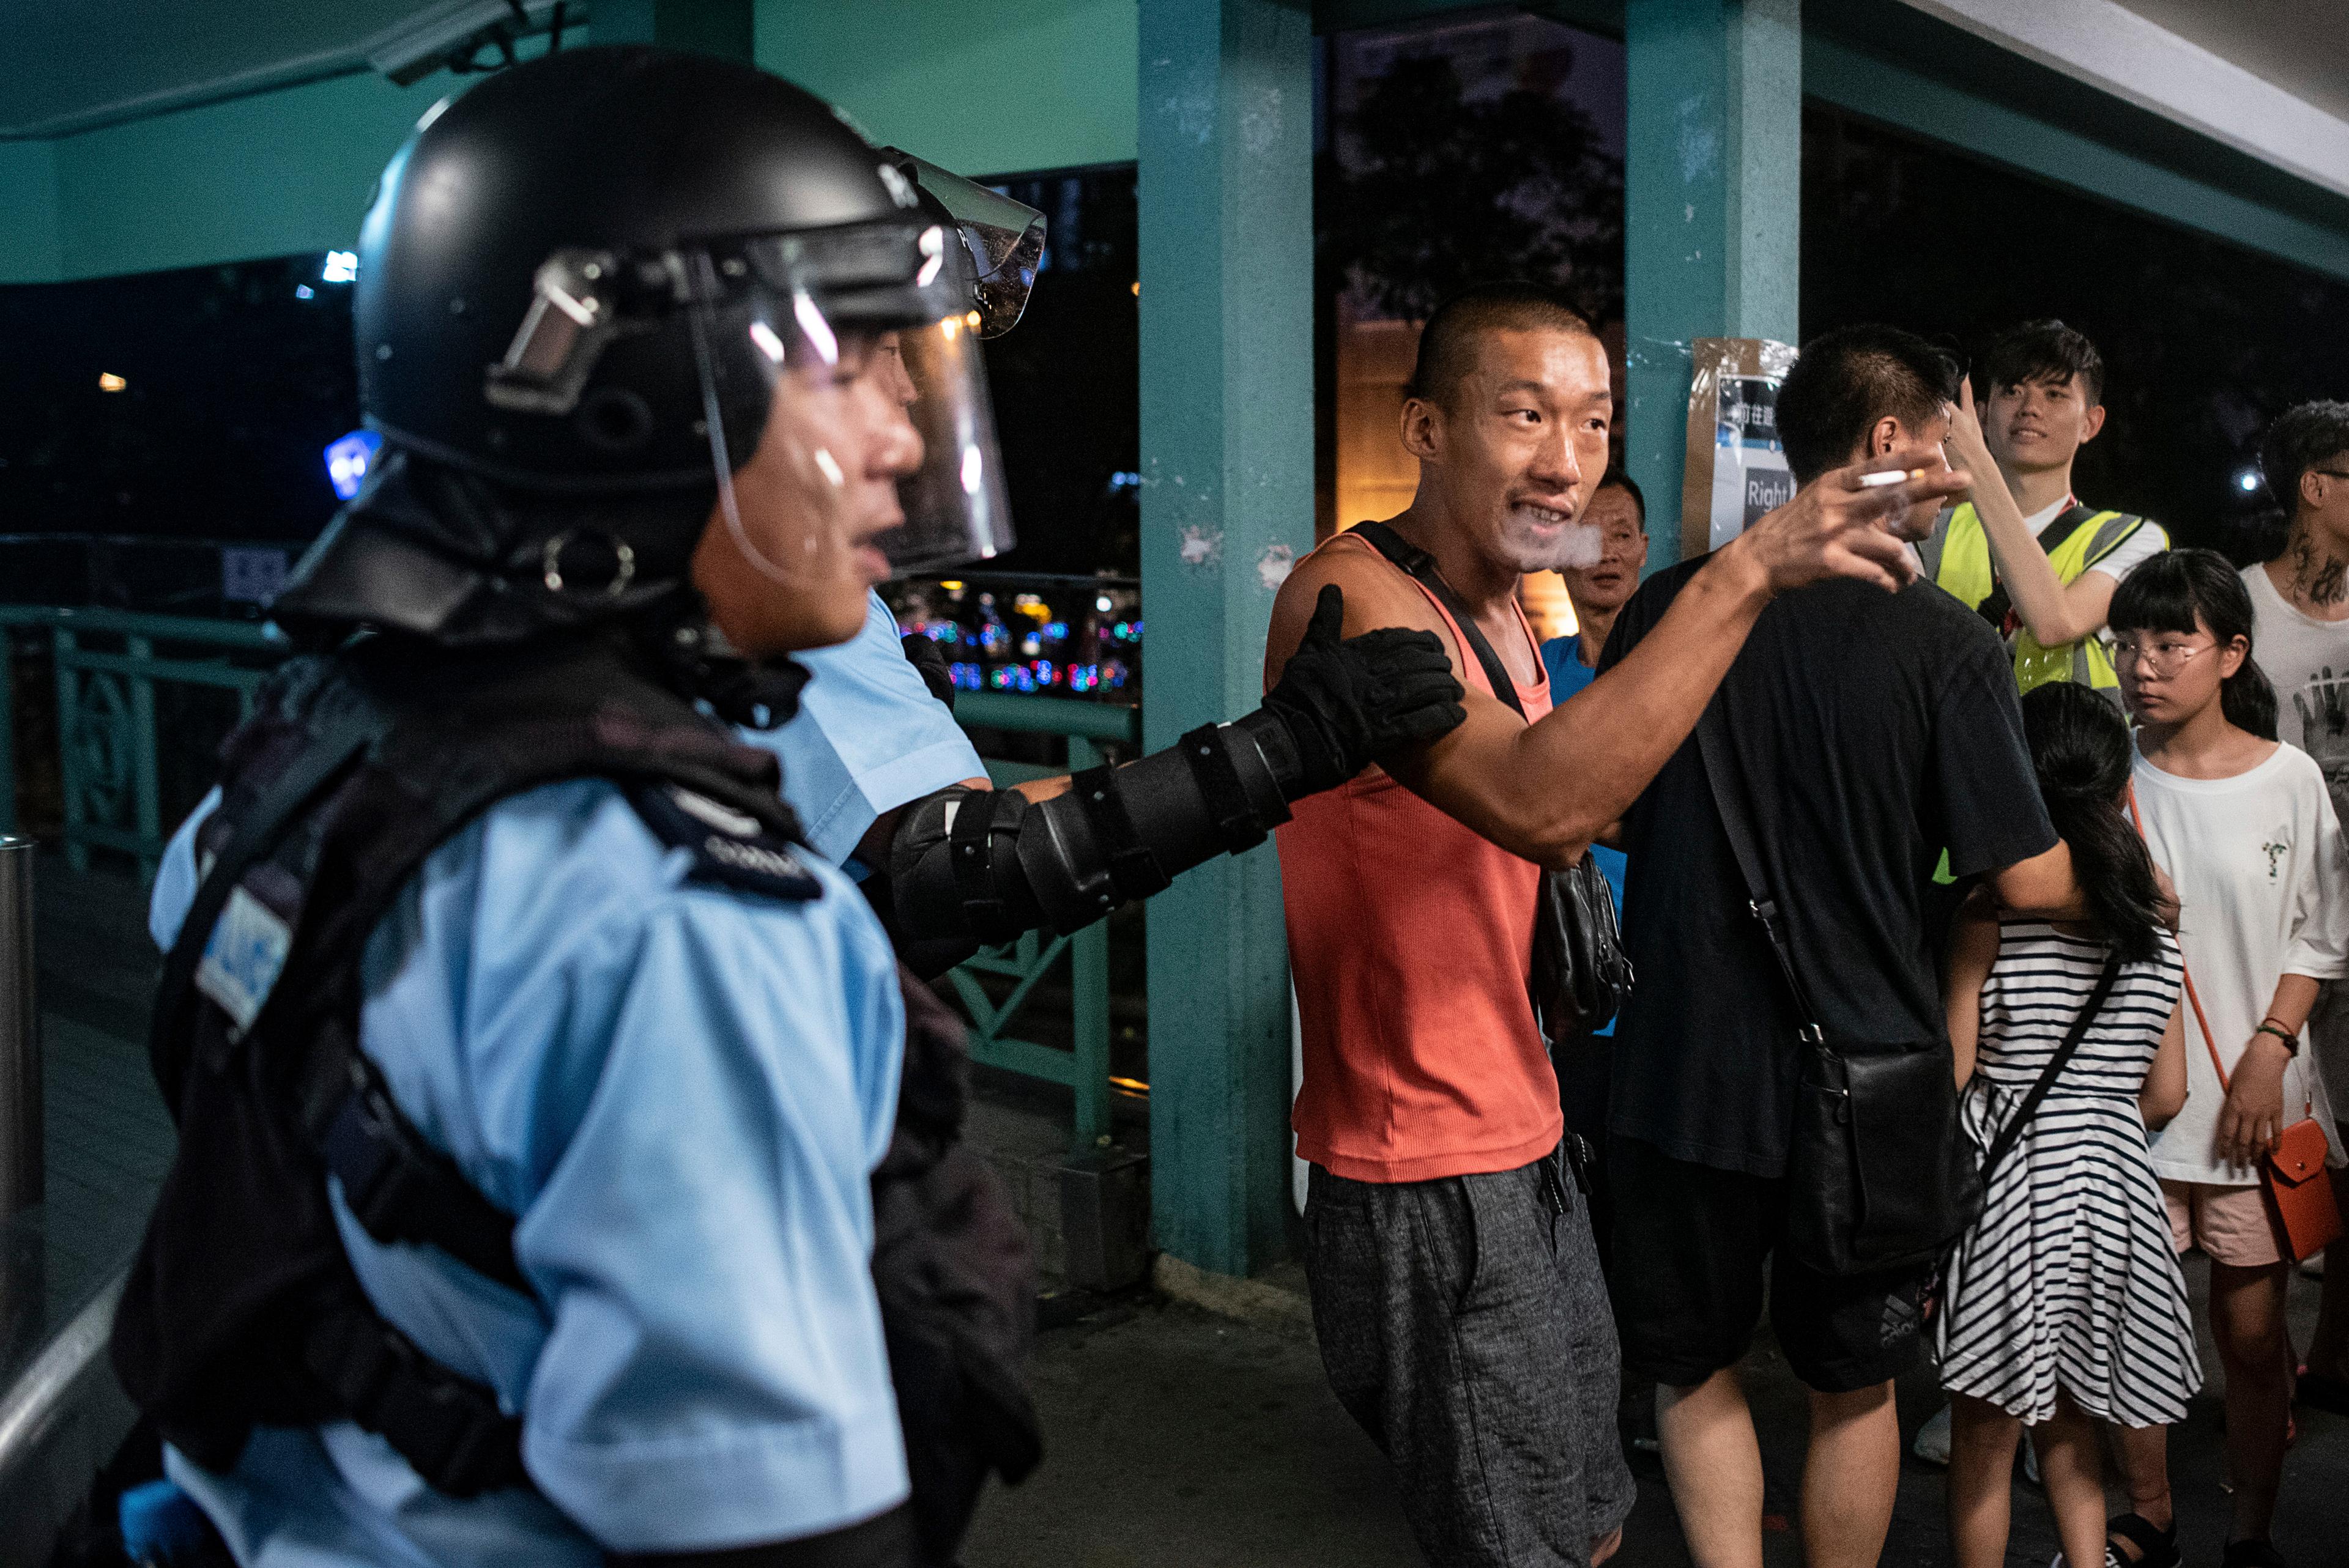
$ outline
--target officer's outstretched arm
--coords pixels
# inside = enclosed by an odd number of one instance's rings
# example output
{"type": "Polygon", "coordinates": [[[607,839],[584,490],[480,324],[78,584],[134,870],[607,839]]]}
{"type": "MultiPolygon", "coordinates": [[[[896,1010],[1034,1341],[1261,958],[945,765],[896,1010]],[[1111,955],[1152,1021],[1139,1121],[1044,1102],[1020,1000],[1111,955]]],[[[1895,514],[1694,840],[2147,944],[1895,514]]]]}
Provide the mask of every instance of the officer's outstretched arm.
{"type": "Polygon", "coordinates": [[[1066,791],[1040,801],[1018,790],[992,791],[957,786],[909,804],[897,825],[889,861],[890,915],[914,968],[942,968],[945,953],[1008,941],[1039,926],[1072,933],[1126,902],[1155,894],[1177,874],[1218,855],[1251,848],[1288,818],[1289,802],[1342,783],[1394,748],[1423,746],[1463,722],[1462,690],[1440,641],[1428,632],[1387,629],[1342,639],[1342,593],[1333,584],[1324,590],[1302,643],[1260,708],[1233,722],[1194,729],[1174,747],[1116,768],[1100,767],[1073,776],[1066,791]]]}
{"type": "Polygon", "coordinates": [[[609,1554],[606,1560],[615,1568],[918,1568],[922,1562],[909,1505],[902,1505],[878,1517],[839,1530],[803,1539],[722,1550],[678,1553],[609,1554]]]}

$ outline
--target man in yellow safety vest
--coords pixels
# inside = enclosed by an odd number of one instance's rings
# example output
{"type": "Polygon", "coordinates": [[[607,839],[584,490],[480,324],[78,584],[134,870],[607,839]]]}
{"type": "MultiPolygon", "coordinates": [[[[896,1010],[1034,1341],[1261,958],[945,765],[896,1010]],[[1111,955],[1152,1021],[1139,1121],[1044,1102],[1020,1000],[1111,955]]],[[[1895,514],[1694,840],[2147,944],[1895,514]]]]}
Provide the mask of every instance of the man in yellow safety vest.
{"type": "Polygon", "coordinates": [[[2170,544],[2160,526],[2133,514],[2083,507],[2071,491],[2075,454],[2103,428],[2103,361],[2089,339],[2059,321],[2041,319],[2013,327],[1993,343],[1982,362],[1986,401],[1977,421],[1969,397],[1954,422],[1950,446],[1953,461],[1980,476],[1994,469],[2004,480],[2003,491],[1986,484],[1948,514],[1920,551],[1926,573],[1941,587],[1990,619],[2010,641],[2021,690],[2060,679],[2085,683],[2117,696],[2116,672],[2100,639],[2113,592],[2130,569],[2170,544]]]}

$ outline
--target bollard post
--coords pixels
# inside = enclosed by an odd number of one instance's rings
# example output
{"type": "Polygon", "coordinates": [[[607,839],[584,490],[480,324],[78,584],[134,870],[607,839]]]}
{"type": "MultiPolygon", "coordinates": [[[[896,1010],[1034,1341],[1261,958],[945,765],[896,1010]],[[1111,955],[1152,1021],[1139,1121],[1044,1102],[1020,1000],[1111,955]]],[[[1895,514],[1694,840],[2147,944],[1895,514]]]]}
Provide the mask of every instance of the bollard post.
{"type": "Polygon", "coordinates": [[[24,837],[0,837],[0,1222],[42,1201],[44,1185],[43,1087],[34,939],[34,841],[24,837]]]}

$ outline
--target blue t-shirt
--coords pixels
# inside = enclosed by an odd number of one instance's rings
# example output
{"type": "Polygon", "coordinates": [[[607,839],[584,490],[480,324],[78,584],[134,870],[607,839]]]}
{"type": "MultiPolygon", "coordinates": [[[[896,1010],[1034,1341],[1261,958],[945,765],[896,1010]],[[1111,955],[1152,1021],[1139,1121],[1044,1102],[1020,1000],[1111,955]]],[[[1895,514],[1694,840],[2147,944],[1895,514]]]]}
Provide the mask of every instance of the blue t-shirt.
{"type": "MultiPolygon", "coordinates": [[[[1595,669],[1580,662],[1578,635],[1571,634],[1549,640],[1541,645],[1541,655],[1548,676],[1553,707],[1563,705],[1568,699],[1588,686],[1595,677],[1595,669]]],[[[1624,894],[1627,859],[1621,851],[1593,844],[1590,851],[1610,887],[1619,919],[1624,894]]],[[[1611,1020],[1606,1027],[1596,1032],[1602,1036],[1612,1036],[1615,1025],[1611,1020]]]]}
{"type": "Polygon", "coordinates": [[[895,617],[876,592],[870,595],[865,624],[854,640],[792,656],[812,674],[801,694],[799,714],[774,731],[740,730],[738,738],[777,753],[782,761],[785,800],[793,808],[810,847],[836,864],[844,864],[879,814],[964,779],[987,777],[986,768],[947,707],[933,696],[904,653],[895,617]]]}
{"type": "MultiPolygon", "coordinates": [[[[533,1294],[517,1295],[430,1248],[376,1243],[335,1200],[342,1239],[377,1309],[440,1364],[489,1386],[524,1419],[523,1460],[538,1489],[458,1501],[428,1489],[387,1444],[350,1425],[258,1430],[231,1473],[211,1474],[172,1452],[169,1472],[210,1513],[245,1567],[599,1565],[603,1552],[696,1552],[824,1533],[886,1511],[908,1495],[905,1463],[871,1272],[870,1175],[890,1140],[903,1047],[903,1010],[891,947],[865,901],[833,867],[812,862],[823,896],[794,904],[688,880],[692,856],[657,839],[616,787],[574,779],[508,799],[439,848],[372,934],[364,954],[361,1042],[417,1129],[496,1204],[518,1217],[513,1247],[533,1294]]],[[[216,790],[168,846],[150,907],[150,933],[167,947],[192,901],[194,828],[219,801],[216,790]]]]}

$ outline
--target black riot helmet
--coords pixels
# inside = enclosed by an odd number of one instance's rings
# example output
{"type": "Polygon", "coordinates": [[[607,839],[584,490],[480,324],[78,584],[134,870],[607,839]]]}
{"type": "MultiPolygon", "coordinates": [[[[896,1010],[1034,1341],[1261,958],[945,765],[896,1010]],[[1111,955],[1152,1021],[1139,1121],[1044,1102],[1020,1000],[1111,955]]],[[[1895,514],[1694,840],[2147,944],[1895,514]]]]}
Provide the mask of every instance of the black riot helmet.
{"type": "Polygon", "coordinates": [[[876,542],[899,571],[992,555],[1010,542],[1009,521],[968,296],[945,266],[959,238],[923,211],[914,182],[821,100],[775,76],[711,57],[645,47],[595,47],[555,54],[498,74],[429,112],[388,166],[361,232],[353,309],[364,415],[387,448],[361,494],[299,568],[276,610],[282,619],[374,621],[455,640],[493,640],[517,626],[613,614],[676,589],[713,507],[761,568],[788,581],[822,563],[772,559],[742,536],[732,477],[750,463],[786,474],[812,513],[843,506],[872,472],[897,523],[876,542]],[[885,462],[857,444],[886,424],[885,462]]]}

